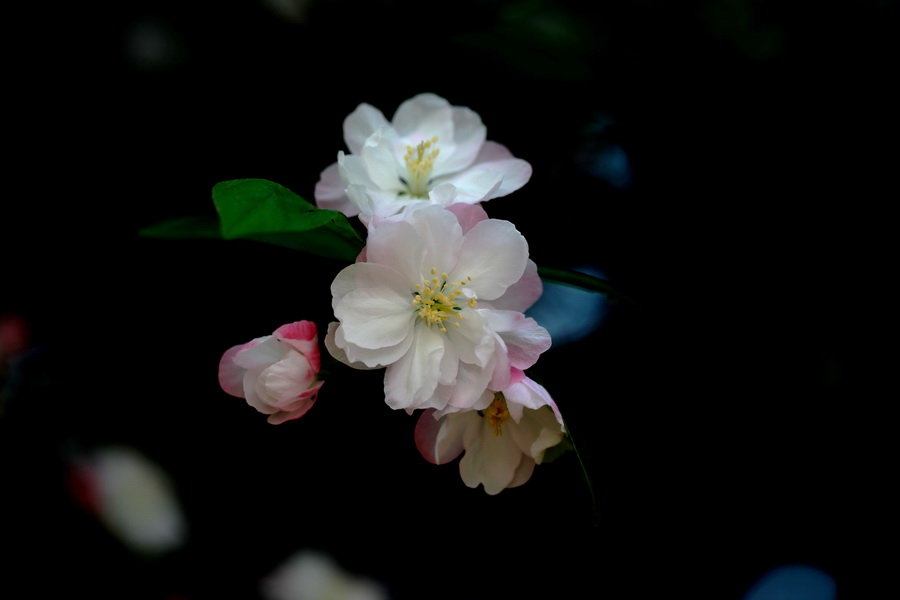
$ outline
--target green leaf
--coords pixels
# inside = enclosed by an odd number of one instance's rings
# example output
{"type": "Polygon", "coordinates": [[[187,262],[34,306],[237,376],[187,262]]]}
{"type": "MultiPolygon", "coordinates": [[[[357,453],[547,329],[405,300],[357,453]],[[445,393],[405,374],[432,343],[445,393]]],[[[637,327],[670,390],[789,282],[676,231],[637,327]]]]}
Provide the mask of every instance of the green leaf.
{"type": "Polygon", "coordinates": [[[538,267],[538,274],[542,279],[604,294],[612,301],[620,301],[637,306],[636,302],[614,287],[608,281],[589,274],[567,269],[547,267],[538,267]]]}
{"type": "Polygon", "coordinates": [[[214,204],[219,215],[222,237],[227,240],[244,239],[273,244],[323,257],[352,262],[364,246],[365,242],[342,213],[333,210],[319,209],[298,195],[281,185],[264,179],[239,179],[220,182],[213,187],[212,194],[214,204]]]}
{"type": "Polygon", "coordinates": [[[222,239],[219,222],[217,218],[206,216],[188,216],[168,220],[142,228],[138,231],[138,235],[151,238],[176,239],[222,239]]]}

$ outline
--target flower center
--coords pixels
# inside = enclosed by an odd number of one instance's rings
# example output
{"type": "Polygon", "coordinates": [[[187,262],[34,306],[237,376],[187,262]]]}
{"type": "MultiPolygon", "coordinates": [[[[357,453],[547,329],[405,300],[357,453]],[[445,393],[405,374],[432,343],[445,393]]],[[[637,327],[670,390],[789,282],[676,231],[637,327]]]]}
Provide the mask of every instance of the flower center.
{"type": "Polygon", "coordinates": [[[411,196],[418,198],[427,198],[429,190],[428,185],[434,165],[434,161],[441,151],[436,145],[439,137],[435,136],[430,139],[419,142],[415,147],[409,145],[404,158],[407,169],[407,178],[404,182],[411,196]]]}
{"type": "MultiPolygon", "coordinates": [[[[445,321],[453,316],[458,320],[453,323],[456,327],[460,326],[458,321],[463,318],[461,311],[467,306],[473,308],[477,305],[476,298],[471,296],[460,304],[457,303],[457,298],[463,294],[463,288],[467,283],[467,281],[454,282],[448,281],[448,274],[442,273],[438,278],[436,268],[432,268],[430,273],[434,276],[430,279],[424,279],[422,284],[416,284],[412,304],[416,308],[418,315],[427,325],[438,325],[441,332],[447,332],[445,321]]],[[[471,282],[471,276],[466,279],[471,282]]]]}
{"type": "Polygon", "coordinates": [[[509,420],[510,416],[505,399],[502,393],[496,392],[491,404],[483,413],[493,431],[494,436],[500,437],[502,434],[501,425],[509,420]]]}

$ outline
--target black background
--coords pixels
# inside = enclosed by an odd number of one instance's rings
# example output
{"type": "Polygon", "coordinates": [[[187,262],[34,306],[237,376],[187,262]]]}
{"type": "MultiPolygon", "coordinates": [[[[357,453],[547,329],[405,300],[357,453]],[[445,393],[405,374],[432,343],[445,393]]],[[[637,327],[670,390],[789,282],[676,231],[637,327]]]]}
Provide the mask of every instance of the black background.
{"type": "Polygon", "coordinates": [[[888,1],[788,2],[739,0],[578,2],[319,0],[297,22],[257,2],[134,2],[106,10],[45,6],[9,12],[5,183],[0,216],[0,308],[28,318],[34,351],[23,385],[2,412],[3,540],[14,551],[3,570],[39,591],[86,593],[96,598],[254,598],[257,581],[297,548],[322,548],[349,570],[384,581],[396,599],[564,596],[739,598],[758,576],[781,564],[810,564],[835,577],[840,598],[874,597],[891,571],[882,544],[892,544],[893,433],[887,417],[897,391],[884,385],[895,363],[883,285],[891,279],[889,207],[895,201],[897,4],[888,1]],[[617,304],[601,328],[582,341],[550,349],[534,368],[564,413],[593,486],[593,502],[573,453],[538,468],[528,484],[493,497],[463,486],[455,465],[436,467],[421,459],[412,441],[413,418],[384,406],[379,372],[335,372],[307,417],[278,426],[217,387],[216,366],[223,350],[298,319],[315,320],[323,331],[331,318],[328,285],[342,265],[250,242],[141,239],[137,229],[176,216],[214,214],[209,191],[219,181],[253,176],[279,182],[311,201],[319,173],[344,149],[341,121],[362,101],[391,116],[398,103],[425,90],[479,112],[493,139],[533,165],[533,179],[519,191],[485,204],[490,216],[512,220],[529,241],[532,259],[545,266],[597,265],[640,306],[617,304]],[[191,527],[186,547],[155,561],[133,556],[73,502],[63,483],[66,450],[129,443],[159,462],[173,476],[191,527]],[[628,186],[615,186],[583,169],[584,159],[612,144],[628,155],[632,176],[628,186]],[[143,62],[130,46],[143,23],[169,31],[167,50],[157,62],[143,62]]]}

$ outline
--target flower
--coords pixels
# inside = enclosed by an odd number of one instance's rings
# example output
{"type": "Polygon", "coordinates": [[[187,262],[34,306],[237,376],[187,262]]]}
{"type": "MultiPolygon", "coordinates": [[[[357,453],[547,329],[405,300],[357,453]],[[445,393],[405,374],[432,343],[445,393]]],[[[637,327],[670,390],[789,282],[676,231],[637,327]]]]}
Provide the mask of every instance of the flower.
{"type": "Polygon", "coordinates": [[[162,467],[135,448],[123,445],[99,446],[90,452],[79,452],[70,457],[67,467],[67,485],[74,498],[124,544],[134,551],[146,555],[159,555],[171,552],[182,546],[187,541],[187,521],[176,493],[174,481],[162,467]]]}
{"type": "Polygon", "coordinates": [[[245,398],[249,405],[268,416],[268,423],[277,424],[303,416],[313,405],[323,381],[319,380],[320,358],[316,324],[310,321],[298,321],[280,326],[270,335],[260,337],[241,345],[232,346],[220,359],[218,375],[220,385],[225,392],[233,396],[245,398]]]}
{"type": "Polygon", "coordinates": [[[337,210],[348,216],[360,215],[365,219],[368,215],[389,216],[423,202],[445,206],[455,203],[477,203],[506,195],[520,188],[530,179],[532,168],[526,161],[514,157],[504,145],[486,140],[486,128],[477,113],[466,107],[453,106],[445,99],[432,93],[421,93],[401,103],[389,123],[381,111],[366,103],[361,104],[343,121],[344,139],[350,154],[339,151],[337,161],[322,171],[314,191],[316,203],[321,208],[337,210]]]}
{"type": "Polygon", "coordinates": [[[387,588],[382,582],[349,572],[335,562],[332,556],[322,551],[309,549],[304,549],[296,552],[287,558],[259,583],[261,595],[268,600],[386,600],[389,596],[387,588]]]}
{"type": "Polygon", "coordinates": [[[408,410],[432,408],[442,412],[488,407],[494,396],[490,389],[502,389],[509,383],[511,366],[525,370],[551,345],[548,331],[522,313],[540,294],[540,281],[529,258],[527,241],[509,221],[487,218],[481,207],[458,207],[453,210],[423,203],[393,218],[375,218],[370,224],[364,259],[342,269],[332,283],[332,307],[339,324],[330,326],[324,342],[333,357],[353,367],[370,368],[386,367],[384,382],[385,401],[391,408],[408,410]]]}
{"type": "Polygon", "coordinates": [[[485,410],[470,410],[447,414],[435,419],[436,411],[424,410],[416,423],[415,438],[417,447],[424,458],[434,464],[446,464],[464,453],[459,465],[461,478],[468,487],[476,489],[480,483],[488,495],[495,495],[504,489],[521,485],[529,480],[536,465],[542,463],[545,451],[563,441],[566,431],[560,412],[545,388],[525,375],[523,371],[512,368],[510,385],[494,393],[492,401],[485,410]]]}

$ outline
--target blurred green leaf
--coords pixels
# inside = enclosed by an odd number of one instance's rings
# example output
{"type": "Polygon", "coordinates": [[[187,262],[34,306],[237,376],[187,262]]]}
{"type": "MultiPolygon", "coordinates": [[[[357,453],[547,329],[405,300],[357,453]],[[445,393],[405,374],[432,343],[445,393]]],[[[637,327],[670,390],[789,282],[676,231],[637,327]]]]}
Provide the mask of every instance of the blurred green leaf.
{"type": "Polygon", "coordinates": [[[337,211],[318,208],[290,190],[274,182],[263,179],[240,179],[220,182],[213,187],[212,195],[215,206],[219,214],[222,237],[227,240],[236,239],[245,239],[274,244],[327,258],[348,261],[354,261],[365,243],[343,214],[337,211]]]}

